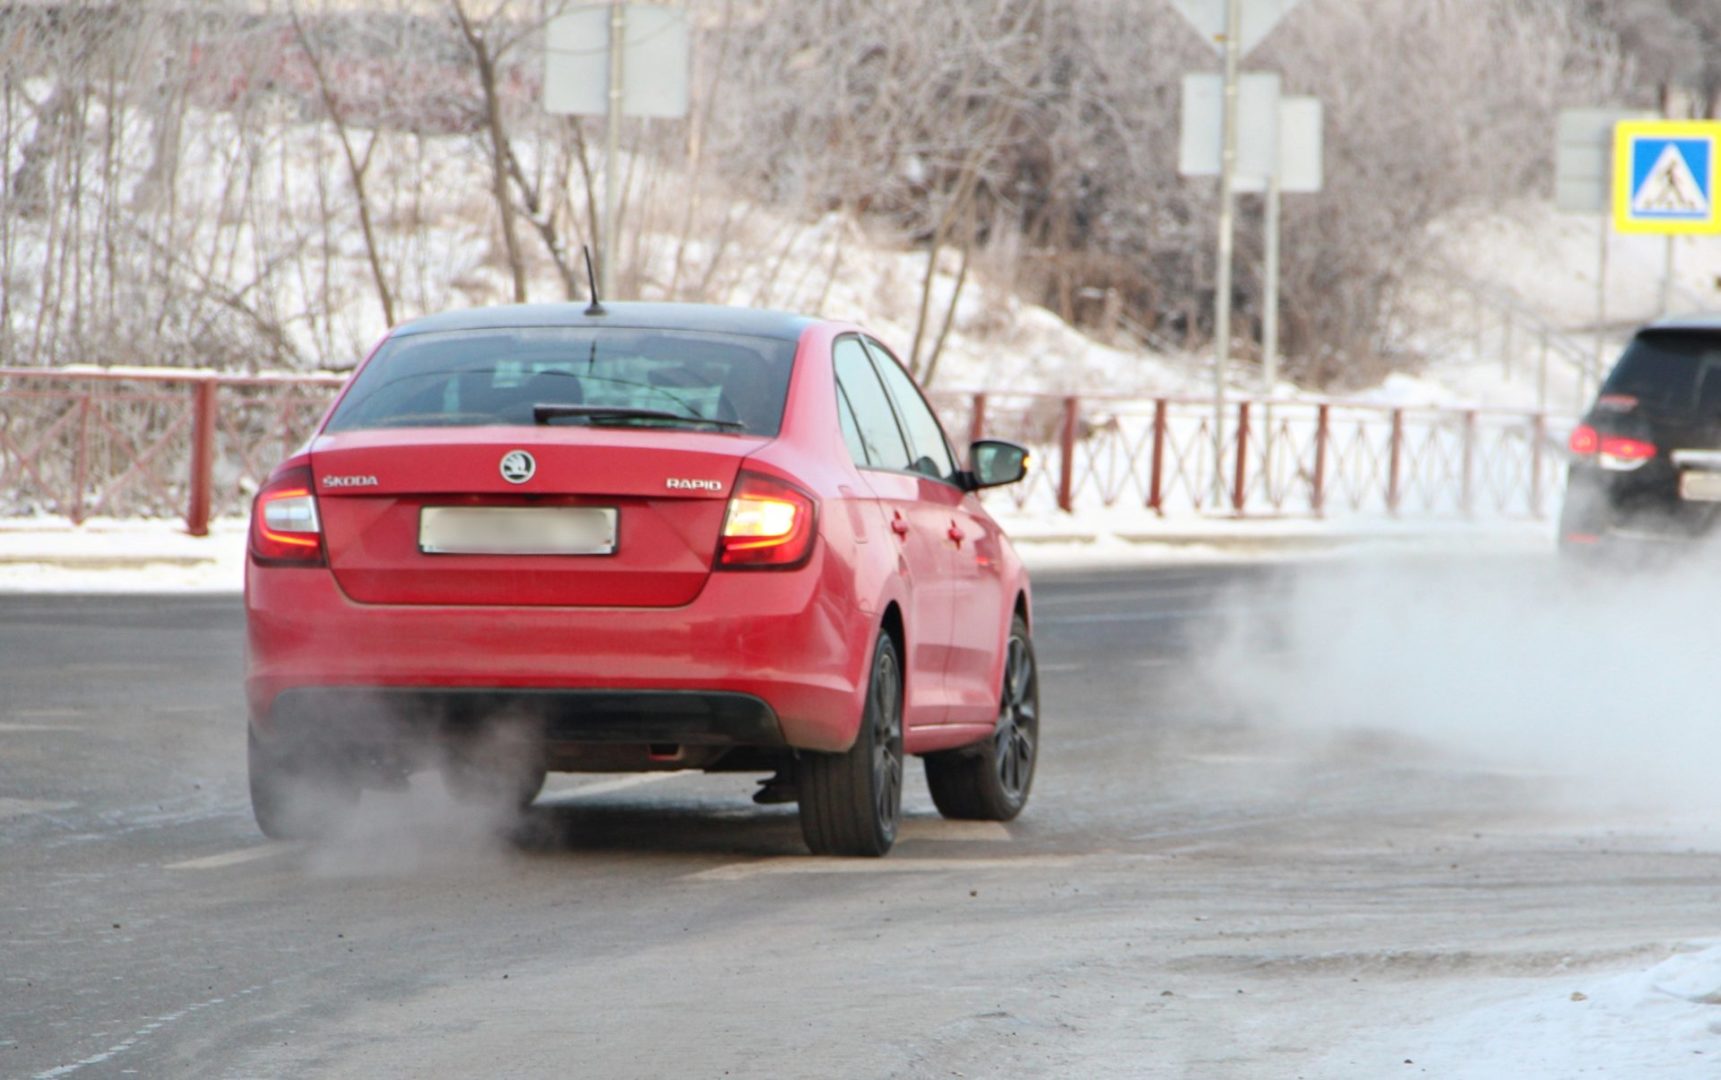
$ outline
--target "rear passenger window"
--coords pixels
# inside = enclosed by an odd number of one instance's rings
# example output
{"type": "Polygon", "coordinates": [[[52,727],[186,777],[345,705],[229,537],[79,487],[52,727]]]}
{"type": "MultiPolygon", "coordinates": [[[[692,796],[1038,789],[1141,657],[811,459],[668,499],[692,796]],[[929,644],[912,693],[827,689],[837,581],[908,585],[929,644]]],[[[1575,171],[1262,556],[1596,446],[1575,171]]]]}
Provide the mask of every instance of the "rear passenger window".
{"type": "MultiPolygon", "coordinates": [[[[839,416],[851,415],[855,429],[850,448],[857,464],[892,470],[909,470],[911,461],[907,446],[883,387],[864,349],[857,338],[845,337],[836,342],[833,353],[838,389],[839,416]],[[861,452],[856,455],[856,440],[861,452]]],[[[845,439],[849,435],[845,421],[845,439]]]]}
{"type": "Polygon", "coordinates": [[[1672,330],[1649,330],[1640,333],[1631,343],[1602,388],[1602,396],[1631,397],[1644,412],[1654,415],[1683,418],[1702,413],[1708,419],[1721,403],[1721,338],[1713,334],[1672,330]]]}
{"type": "Polygon", "coordinates": [[[918,389],[899,363],[878,345],[871,344],[881,374],[907,431],[912,453],[911,470],[941,480],[954,482],[956,467],[941,427],[918,389]]]}

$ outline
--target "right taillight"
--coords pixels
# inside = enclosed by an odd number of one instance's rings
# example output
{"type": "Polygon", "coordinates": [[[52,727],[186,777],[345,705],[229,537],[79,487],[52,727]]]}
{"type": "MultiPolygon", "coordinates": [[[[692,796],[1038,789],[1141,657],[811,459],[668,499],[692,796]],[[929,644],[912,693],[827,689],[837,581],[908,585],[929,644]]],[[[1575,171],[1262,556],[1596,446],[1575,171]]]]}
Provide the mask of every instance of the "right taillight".
{"type": "Polygon", "coordinates": [[[762,474],[744,471],[739,475],[726,510],[717,561],[719,568],[744,569],[791,569],[804,564],[810,556],[816,534],[816,503],[810,495],[788,482],[762,474]]]}
{"type": "Polygon", "coordinates": [[[1593,425],[1581,424],[1569,435],[1568,446],[1573,455],[1585,459],[1591,459],[1602,468],[1611,471],[1630,471],[1640,467],[1656,456],[1657,450],[1653,443],[1642,439],[1613,435],[1602,435],[1593,425]]]}
{"type": "Polygon", "coordinates": [[[1656,456],[1657,450],[1653,443],[1643,440],[1619,436],[1605,436],[1600,439],[1597,456],[1598,463],[1605,469],[1617,471],[1629,471],[1640,467],[1656,456]]]}
{"type": "Polygon", "coordinates": [[[250,535],[250,553],[258,563],[266,565],[320,565],[324,560],[320,523],[311,470],[303,466],[279,471],[257,495],[253,508],[250,535]]]}

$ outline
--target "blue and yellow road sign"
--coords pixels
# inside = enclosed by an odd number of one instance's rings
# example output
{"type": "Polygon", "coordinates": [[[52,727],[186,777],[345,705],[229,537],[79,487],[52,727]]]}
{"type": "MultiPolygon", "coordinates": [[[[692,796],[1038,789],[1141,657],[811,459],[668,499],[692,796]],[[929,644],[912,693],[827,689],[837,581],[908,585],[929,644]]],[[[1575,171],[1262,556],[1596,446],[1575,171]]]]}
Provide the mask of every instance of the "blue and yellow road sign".
{"type": "Polygon", "coordinates": [[[1721,157],[1721,122],[1697,121],[1624,121],[1615,126],[1613,205],[1615,230],[1622,233],[1677,235],[1721,233],[1721,207],[1718,203],[1716,180],[1721,157]]]}

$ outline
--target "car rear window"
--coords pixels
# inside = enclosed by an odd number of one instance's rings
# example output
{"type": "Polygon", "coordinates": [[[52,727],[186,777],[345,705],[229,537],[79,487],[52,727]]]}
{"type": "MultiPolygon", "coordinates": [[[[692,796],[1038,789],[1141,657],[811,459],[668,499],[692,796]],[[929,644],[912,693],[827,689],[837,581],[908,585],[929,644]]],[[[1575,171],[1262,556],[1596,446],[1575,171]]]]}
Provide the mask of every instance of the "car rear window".
{"type": "Polygon", "coordinates": [[[1635,336],[1601,389],[1601,395],[1635,398],[1639,408],[1648,413],[1672,416],[1690,416],[1702,410],[1713,411],[1721,402],[1721,334],[1687,331],[1644,331],[1635,336]]]}
{"type": "Polygon", "coordinates": [[[795,349],[793,341],[729,334],[602,327],[598,328],[534,328],[411,334],[389,340],[360,372],[327,425],[327,432],[415,426],[533,425],[535,405],[589,405],[661,411],[715,421],[740,422],[748,434],[775,436],[780,426],[795,349]]]}

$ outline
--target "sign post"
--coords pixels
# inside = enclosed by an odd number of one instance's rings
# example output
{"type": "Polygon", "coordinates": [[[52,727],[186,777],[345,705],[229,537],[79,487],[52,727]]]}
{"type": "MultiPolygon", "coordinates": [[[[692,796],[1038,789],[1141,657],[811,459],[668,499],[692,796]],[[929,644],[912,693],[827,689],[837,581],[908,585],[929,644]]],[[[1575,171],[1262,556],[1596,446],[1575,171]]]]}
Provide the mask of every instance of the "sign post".
{"type": "Polygon", "coordinates": [[[1323,187],[1323,112],[1320,100],[1312,97],[1279,98],[1275,162],[1266,184],[1265,241],[1266,280],[1263,319],[1263,378],[1267,395],[1272,395],[1277,380],[1278,358],[1278,316],[1280,281],[1279,253],[1281,224],[1280,203],[1283,194],[1318,193],[1323,187]]]}
{"type": "MultiPolygon", "coordinates": [[[[1578,380],[1577,399],[1580,411],[1589,398],[1589,384],[1600,382],[1607,344],[1605,334],[1611,223],[1609,219],[1613,185],[1613,152],[1616,127],[1622,123],[1652,118],[1647,113],[1609,108],[1580,108],[1564,110],[1559,114],[1557,132],[1555,202],[1559,211],[1595,215],[1598,222],[1598,247],[1594,347],[1590,367],[1578,380]]],[[[1547,409],[1544,379],[1538,408],[1547,409]]]]}
{"type": "Polygon", "coordinates": [[[1235,200],[1234,195],[1238,110],[1238,75],[1242,9],[1241,0],[1226,0],[1225,8],[1223,109],[1222,113],[1218,264],[1216,272],[1215,327],[1214,504],[1216,508],[1223,502],[1225,487],[1224,477],[1226,405],[1225,379],[1230,349],[1235,200]]]}
{"type": "Polygon", "coordinates": [[[1675,261],[1674,240],[1679,235],[1721,235],[1721,201],[1716,179],[1721,173],[1721,121],[1646,121],[1621,122],[1614,130],[1613,226],[1621,233],[1664,235],[1667,245],[1662,291],[1662,311],[1666,314],[1672,306],[1675,261]]]}
{"type": "MultiPolygon", "coordinates": [[[[1323,184],[1322,105],[1317,98],[1279,96],[1280,76],[1270,73],[1242,73],[1238,79],[1238,148],[1233,180],[1234,192],[1261,192],[1264,198],[1265,293],[1262,320],[1262,379],[1264,393],[1270,396],[1278,378],[1278,332],[1282,194],[1319,192],[1323,184]]],[[[1212,75],[1187,75],[1184,80],[1179,166],[1182,176],[1217,176],[1220,171],[1220,152],[1213,118],[1217,115],[1220,79],[1212,75]]],[[[1261,413],[1264,437],[1257,441],[1272,464],[1272,409],[1268,405],[1261,413]]]]}
{"type": "Polygon", "coordinates": [[[1224,501],[1226,373],[1229,364],[1239,112],[1238,70],[1242,56],[1254,48],[1299,0],[1172,0],[1174,6],[1204,38],[1217,45],[1223,59],[1222,101],[1220,132],[1220,194],[1214,308],[1215,365],[1214,376],[1214,498],[1216,507],[1224,501]]]}
{"type": "Polygon", "coordinates": [[[616,1],[575,8],[547,22],[543,105],[549,113],[605,116],[606,122],[603,217],[598,227],[601,289],[606,296],[611,295],[616,251],[620,121],[624,117],[680,118],[688,115],[690,42],[686,9],[616,1]]]}

